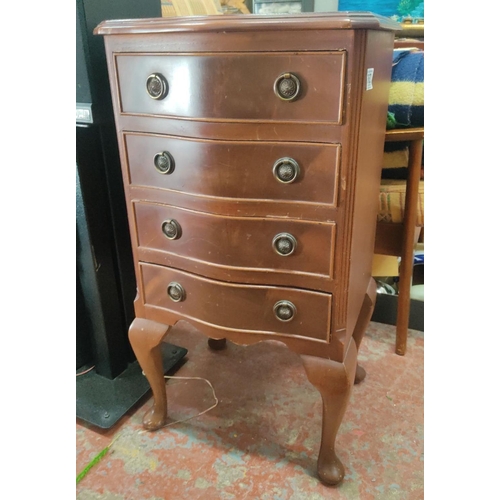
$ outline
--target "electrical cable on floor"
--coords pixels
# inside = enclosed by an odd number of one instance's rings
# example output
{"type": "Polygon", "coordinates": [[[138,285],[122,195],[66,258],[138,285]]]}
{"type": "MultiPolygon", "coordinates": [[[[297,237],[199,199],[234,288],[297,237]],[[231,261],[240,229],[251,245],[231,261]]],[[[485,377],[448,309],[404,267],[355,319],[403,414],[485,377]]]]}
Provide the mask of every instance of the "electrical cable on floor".
{"type": "MultiPolygon", "coordinates": [[[[207,382],[211,389],[215,402],[213,405],[197,414],[185,419],[175,421],[161,426],[158,430],[175,424],[182,423],[202,415],[213,409],[218,405],[219,401],[216,395],[215,390],[212,384],[209,380],[202,377],[194,377],[172,376],[164,376],[165,379],[199,380],[207,382]]],[[[113,439],[110,444],[98,453],[77,476],[76,483],[78,484],[97,463],[105,456],[121,434],[120,432],[113,439]]],[[[84,372],[77,374],[77,376],[86,373],[95,367],[92,367],[84,372]]],[[[141,434],[150,431],[141,430],[137,433],[141,434]]]]}
{"type": "Polygon", "coordinates": [[[77,377],[85,374],[89,372],[95,368],[95,365],[82,372],[76,374],[77,377]]]}
{"type": "MultiPolygon", "coordinates": [[[[201,377],[194,377],[172,376],[164,376],[165,379],[171,379],[194,380],[202,380],[208,383],[208,384],[212,390],[212,392],[215,402],[212,406],[195,415],[192,416],[185,419],[179,420],[165,424],[159,428],[167,427],[178,423],[182,423],[192,419],[200,416],[206,413],[214,408],[218,405],[219,401],[216,395],[215,390],[213,386],[209,380],[201,377]]],[[[139,433],[148,432],[143,430],[139,433]]]]}

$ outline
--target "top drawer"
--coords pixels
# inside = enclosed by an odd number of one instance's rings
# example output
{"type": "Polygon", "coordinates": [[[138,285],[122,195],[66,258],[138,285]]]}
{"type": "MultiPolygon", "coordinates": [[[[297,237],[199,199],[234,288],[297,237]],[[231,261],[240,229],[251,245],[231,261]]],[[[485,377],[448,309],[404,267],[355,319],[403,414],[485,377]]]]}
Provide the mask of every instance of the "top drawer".
{"type": "Polygon", "coordinates": [[[278,53],[259,53],[121,54],[115,55],[120,91],[120,112],[126,114],[160,115],[191,119],[200,119],[228,121],[284,121],[341,123],[345,67],[345,54],[342,50],[333,52],[278,53]],[[148,91],[148,80],[151,75],[157,75],[150,81],[152,97],[148,91]],[[298,84],[298,96],[292,98],[298,84]],[[283,100],[289,96],[294,100],[283,100]]]}

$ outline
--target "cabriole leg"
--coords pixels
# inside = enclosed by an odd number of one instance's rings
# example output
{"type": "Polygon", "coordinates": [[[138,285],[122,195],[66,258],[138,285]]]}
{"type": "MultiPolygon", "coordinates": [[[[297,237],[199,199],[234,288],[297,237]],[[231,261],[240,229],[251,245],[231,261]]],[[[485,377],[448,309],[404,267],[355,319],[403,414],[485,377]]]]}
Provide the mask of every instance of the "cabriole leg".
{"type": "MultiPolygon", "coordinates": [[[[359,352],[361,342],[371,319],[375,305],[376,297],[376,292],[377,286],[375,281],[372,277],[369,284],[353,334],[353,338],[356,344],[357,351],[359,352]]],[[[361,382],[366,376],[366,372],[364,368],[357,364],[355,379],[354,383],[357,384],[361,382]]]]}
{"type": "Polygon", "coordinates": [[[335,442],[339,428],[346,410],[356,370],[356,360],[357,352],[355,343],[351,340],[343,363],[306,355],[301,355],[309,381],[318,389],[322,397],[323,405],[322,430],[321,445],[318,460],[318,474],[321,481],[327,484],[333,485],[340,483],[344,477],[344,467],[335,452],[335,442]]]}
{"type": "Polygon", "coordinates": [[[165,425],[167,417],[167,400],[165,382],[163,370],[163,363],[161,351],[161,344],[171,326],[162,324],[140,318],[135,318],[129,329],[129,339],[134,352],[139,363],[151,387],[154,401],[153,407],[147,411],[143,419],[143,424],[146,429],[151,430],[155,430],[165,425]]]}

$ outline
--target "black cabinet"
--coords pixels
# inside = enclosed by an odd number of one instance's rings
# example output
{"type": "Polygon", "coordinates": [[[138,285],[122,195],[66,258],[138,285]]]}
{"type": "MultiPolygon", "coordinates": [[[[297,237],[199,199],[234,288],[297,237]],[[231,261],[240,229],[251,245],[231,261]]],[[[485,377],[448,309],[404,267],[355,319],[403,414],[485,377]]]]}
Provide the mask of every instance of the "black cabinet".
{"type": "Polygon", "coordinates": [[[76,0],[76,126],[77,206],[77,273],[81,294],[77,294],[77,307],[79,322],[77,326],[77,369],[87,363],[95,364],[97,373],[112,379],[127,367],[127,363],[134,359],[127,338],[127,329],[133,319],[133,301],[136,289],[119,157],[110,93],[103,38],[93,35],[94,28],[102,21],[107,19],[161,17],[161,0],[76,0]]]}
{"type": "MultiPolygon", "coordinates": [[[[139,368],[128,340],[128,328],[134,317],[133,303],[136,292],[136,287],[123,186],[104,47],[103,37],[93,35],[94,28],[103,20],[117,19],[161,17],[161,0],[76,0],[76,229],[77,247],[76,262],[77,282],[76,369],[83,372],[87,367],[96,366],[90,373],[77,378],[77,416],[102,427],[109,427],[150,389],[139,368]]],[[[185,355],[185,349],[166,344],[164,352],[165,370],[169,369],[185,355]]]]}

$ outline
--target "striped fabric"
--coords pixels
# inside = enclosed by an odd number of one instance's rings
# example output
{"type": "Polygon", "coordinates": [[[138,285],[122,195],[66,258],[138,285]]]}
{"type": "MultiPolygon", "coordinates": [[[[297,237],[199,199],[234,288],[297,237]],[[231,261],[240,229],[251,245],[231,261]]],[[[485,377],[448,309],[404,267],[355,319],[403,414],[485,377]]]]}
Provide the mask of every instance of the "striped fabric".
{"type": "MultiPolygon", "coordinates": [[[[406,180],[400,180],[382,179],[381,184],[379,198],[379,210],[377,218],[378,222],[391,223],[402,223],[404,216],[404,212],[406,189],[406,180]]],[[[419,186],[419,194],[417,208],[417,227],[424,227],[424,181],[420,181],[419,186]]]]}
{"type": "Polygon", "coordinates": [[[383,169],[390,169],[403,168],[408,166],[409,154],[409,149],[407,146],[406,148],[389,152],[384,151],[383,162],[383,169]]]}
{"type": "Polygon", "coordinates": [[[395,49],[393,55],[392,82],[390,87],[388,112],[393,113],[397,124],[395,128],[414,127],[424,126],[424,52],[419,50],[409,49],[395,49]]]}
{"type": "MultiPolygon", "coordinates": [[[[389,96],[389,112],[394,114],[396,128],[419,127],[424,126],[424,52],[416,49],[395,49],[393,55],[392,79],[389,96]]],[[[377,218],[378,222],[387,223],[403,223],[406,192],[406,182],[409,153],[408,142],[385,142],[381,184],[379,194],[379,209],[377,218]]],[[[417,207],[417,227],[424,227],[424,180],[419,182],[419,193],[417,207]]]]}
{"type": "Polygon", "coordinates": [[[408,167],[409,155],[409,142],[405,141],[403,142],[386,142],[384,145],[384,151],[382,169],[396,169],[406,167],[408,167]]]}

